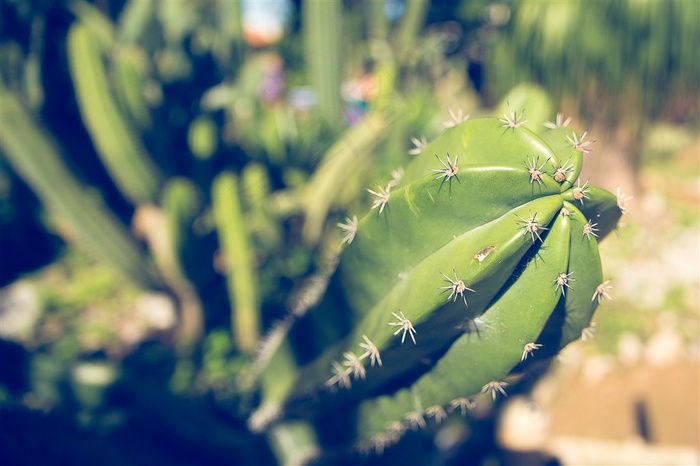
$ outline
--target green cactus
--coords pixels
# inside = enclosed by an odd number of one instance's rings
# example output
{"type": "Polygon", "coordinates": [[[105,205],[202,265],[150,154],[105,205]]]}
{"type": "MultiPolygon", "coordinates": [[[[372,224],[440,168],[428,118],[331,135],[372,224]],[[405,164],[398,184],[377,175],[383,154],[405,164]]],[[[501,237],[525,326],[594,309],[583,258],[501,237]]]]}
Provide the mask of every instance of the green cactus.
{"type": "Polygon", "coordinates": [[[217,229],[223,256],[225,259],[228,290],[231,303],[231,319],[235,343],[241,352],[250,353],[255,350],[260,329],[259,299],[256,285],[257,281],[253,255],[250,246],[249,230],[246,226],[240,199],[238,176],[232,172],[222,172],[214,180],[212,186],[212,201],[217,229]]]}
{"type": "Polygon", "coordinates": [[[490,394],[505,393],[505,377],[531,355],[551,356],[582,334],[606,287],[596,243],[614,229],[622,210],[613,194],[577,181],[590,140],[562,126],[545,131],[543,139],[522,125],[522,114],[510,113],[501,118],[472,119],[446,130],[410,164],[401,183],[395,181],[371,191],[375,197],[370,213],[341,226],[346,236],[334,282],[339,283],[351,314],[351,327],[344,338],[319,349],[319,355],[302,369],[290,390],[265,400],[250,422],[259,428],[275,417],[308,418],[352,402],[359,403],[358,430],[359,443],[382,448],[407,428],[425,425],[426,416],[440,420],[449,409],[465,409],[480,392],[490,394]],[[373,399],[377,392],[406,387],[392,394],[373,399]]]}
{"type": "Polygon", "coordinates": [[[308,69],[308,73],[318,98],[318,110],[325,124],[336,129],[342,113],[342,102],[340,94],[340,87],[343,71],[343,50],[342,46],[343,8],[342,2],[334,0],[319,2],[302,2],[302,18],[304,35],[305,57],[308,69]]]}
{"type": "Polygon", "coordinates": [[[6,89],[4,83],[0,82],[0,99],[3,103],[0,115],[3,124],[0,133],[0,148],[13,167],[34,190],[59,226],[65,239],[73,241],[83,248],[94,258],[109,264],[134,283],[147,288],[162,288],[162,282],[151,262],[144,258],[141,247],[125,227],[112,213],[100,198],[81,184],[65,164],[56,145],[23,105],[15,94],[6,89]]]}
{"type": "Polygon", "coordinates": [[[67,40],[67,48],[70,68],[82,117],[91,135],[99,156],[122,193],[134,204],[153,202],[157,199],[161,182],[161,177],[129,122],[122,114],[110,89],[103,60],[103,53],[100,43],[88,24],[77,22],[70,27],[67,40]]]}

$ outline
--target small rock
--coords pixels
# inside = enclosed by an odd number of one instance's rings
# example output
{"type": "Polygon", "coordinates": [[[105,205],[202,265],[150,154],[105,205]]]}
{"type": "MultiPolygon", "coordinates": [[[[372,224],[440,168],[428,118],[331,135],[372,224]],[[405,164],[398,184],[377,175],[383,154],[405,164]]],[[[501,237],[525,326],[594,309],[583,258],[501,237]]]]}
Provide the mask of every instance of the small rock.
{"type": "Polygon", "coordinates": [[[637,365],[641,361],[644,348],[643,342],[639,336],[629,332],[625,332],[619,339],[617,347],[618,347],[618,360],[623,364],[629,366],[637,365]]]}
{"type": "Polygon", "coordinates": [[[550,417],[540,407],[537,403],[525,397],[518,396],[509,399],[501,414],[498,425],[497,438],[498,444],[504,448],[513,451],[534,451],[542,449],[546,443],[550,434],[550,417]]]}
{"type": "Polygon", "coordinates": [[[36,323],[41,316],[41,312],[38,294],[34,286],[29,281],[18,281],[0,290],[0,337],[13,341],[21,342],[31,337],[36,323]]]}

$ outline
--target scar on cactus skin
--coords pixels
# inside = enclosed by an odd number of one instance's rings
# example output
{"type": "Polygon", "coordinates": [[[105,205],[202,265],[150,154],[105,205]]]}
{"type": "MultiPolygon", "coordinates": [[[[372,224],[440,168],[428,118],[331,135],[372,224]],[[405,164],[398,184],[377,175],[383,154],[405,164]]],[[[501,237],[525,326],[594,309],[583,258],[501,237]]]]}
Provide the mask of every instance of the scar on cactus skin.
{"type": "Polygon", "coordinates": [[[477,260],[480,264],[484,261],[489,254],[496,249],[496,245],[492,245],[484,248],[479,251],[474,255],[473,260],[477,260]]]}

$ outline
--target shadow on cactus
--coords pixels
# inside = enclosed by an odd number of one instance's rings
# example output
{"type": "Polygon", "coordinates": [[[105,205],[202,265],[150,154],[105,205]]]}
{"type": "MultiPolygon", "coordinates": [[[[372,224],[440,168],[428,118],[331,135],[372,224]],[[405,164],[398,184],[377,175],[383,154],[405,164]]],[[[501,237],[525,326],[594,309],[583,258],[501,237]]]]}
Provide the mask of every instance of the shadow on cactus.
{"type": "MultiPolygon", "coordinates": [[[[501,118],[473,118],[448,129],[428,145],[407,168],[404,177],[373,190],[374,202],[369,212],[358,221],[356,217],[341,226],[343,248],[328,293],[316,309],[301,320],[302,327],[310,321],[316,330],[336,326],[339,314],[336,294],[329,292],[337,285],[349,315],[349,325],[341,338],[329,336],[325,342],[314,334],[315,357],[304,359],[298,371],[280,371],[280,367],[291,365],[287,351],[278,351],[262,364],[263,400],[248,422],[257,431],[295,419],[312,420],[329,413],[354,412],[354,447],[381,451],[407,431],[440,422],[451,412],[464,414],[479,403],[488,403],[508,393],[509,387],[534,360],[550,358],[587,331],[597,305],[608,296],[597,244],[614,229],[624,209],[614,194],[579,181],[582,163],[590,143],[585,132],[580,136],[562,121],[546,124],[539,136],[524,126],[523,115],[513,112],[501,118]],[[264,382],[272,370],[276,375],[273,389],[264,382]]],[[[286,338],[294,345],[294,330],[286,338]]]]}

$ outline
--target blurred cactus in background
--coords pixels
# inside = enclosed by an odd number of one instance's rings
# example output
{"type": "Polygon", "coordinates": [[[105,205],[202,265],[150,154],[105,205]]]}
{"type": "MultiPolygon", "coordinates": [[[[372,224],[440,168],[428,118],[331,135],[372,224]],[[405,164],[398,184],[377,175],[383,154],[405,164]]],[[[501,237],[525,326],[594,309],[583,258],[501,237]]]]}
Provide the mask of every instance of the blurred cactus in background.
{"type": "Polygon", "coordinates": [[[626,179],[628,188],[632,189],[639,169],[644,136],[650,122],[659,117],[679,121],[697,114],[700,64],[693,44],[700,42],[700,11],[694,3],[682,0],[662,2],[652,0],[604,2],[594,8],[584,1],[560,2],[536,2],[524,0],[514,2],[507,11],[510,17],[506,25],[494,34],[492,48],[484,63],[491,78],[487,84],[491,93],[500,96],[520,82],[531,81],[540,84],[550,92],[558,106],[566,113],[580,118],[598,134],[598,140],[607,142],[608,147],[601,149],[601,157],[591,161],[592,174],[605,185],[613,183],[611,173],[626,179]]]}
{"type": "MultiPolygon", "coordinates": [[[[423,0],[371,2],[313,1],[294,2],[129,0],[118,4],[72,0],[63,2],[4,2],[0,48],[0,201],[13,202],[4,179],[24,182],[38,199],[46,229],[62,238],[66,252],[55,259],[89,290],[74,296],[46,293],[47,309],[90,307],[92,297],[114,302],[110,319],[123,325],[116,337],[106,331],[89,345],[57,317],[27,355],[29,380],[24,391],[0,387],[0,406],[23,417],[29,406],[56,414],[64,430],[63,452],[88,462],[174,464],[200,463],[283,464],[342,464],[376,460],[394,443],[396,459],[429,454],[437,427],[446,419],[479,429],[473,410],[493,419],[502,395],[527,389],[562,348],[590,329],[591,316],[608,291],[597,243],[617,227],[627,197],[590,185],[581,174],[592,139],[555,108],[569,108],[604,126],[616,121],[615,109],[596,108],[608,93],[620,93],[637,105],[639,122],[667,110],[665,101],[635,100],[650,83],[674,82],[673,102],[691,94],[696,69],[682,67],[690,46],[673,47],[680,57],[638,53],[640,70],[581,79],[587,71],[560,63],[620,59],[600,51],[602,36],[573,58],[564,36],[598,24],[581,6],[477,1],[439,7],[423,0]],[[500,98],[495,108],[484,108],[478,90],[482,87],[500,98]],[[83,443],[93,440],[112,456],[80,451],[83,443]],[[127,325],[134,315],[148,322],[142,332],[127,325]],[[483,53],[483,37],[496,37],[491,56],[483,53]],[[140,436],[168,441],[143,447],[140,436]],[[113,296],[139,295],[130,306],[113,296]],[[483,63],[490,74],[485,83],[478,78],[483,63]],[[573,110],[572,93],[583,97],[573,110]],[[111,292],[93,297],[100,285],[111,292]]],[[[659,6],[633,3],[594,9],[599,15],[617,14],[631,28],[645,28],[659,6]]],[[[679,3],[662,13],[692,31],[679,3]]],[[[664,25],[652,31],[676,45],[677,31],[664,25]]],[[[630,53],[634,45],[615,40],[619,54],[630,53]]],[[[17,221],[18,215],[2,207],[0,220],[17,221]]],[[[56,428],[39,422],[38,437],[56,428]]],[[[24,271],[2,272],[8,281],[24,271]]],[[[22,453],[7,446],[12,461],[22,453]]],[[[35,451],[37,462],[52,459],[35,451]]]]}

